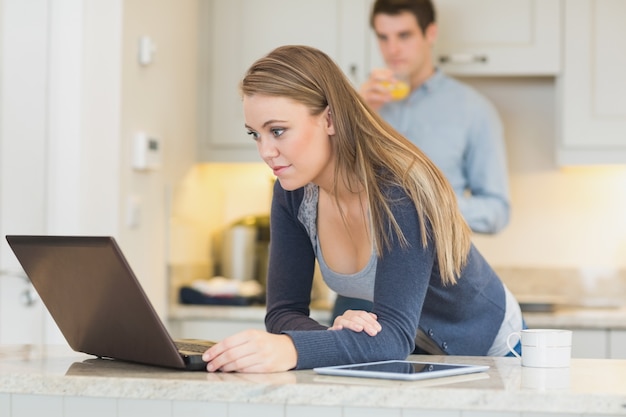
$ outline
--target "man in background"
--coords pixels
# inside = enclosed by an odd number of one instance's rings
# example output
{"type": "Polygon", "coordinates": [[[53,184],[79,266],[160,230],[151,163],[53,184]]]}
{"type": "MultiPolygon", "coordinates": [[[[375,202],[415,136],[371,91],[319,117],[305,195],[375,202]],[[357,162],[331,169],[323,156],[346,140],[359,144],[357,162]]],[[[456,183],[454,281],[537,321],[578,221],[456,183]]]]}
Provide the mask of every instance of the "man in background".
{"type": "MultiPolygon", "coordinates": [[[[508,224],[510,211],[507,167],[501,120],[490,102],[471,87],[446,75],[435,67],[432,51],[438,34],[434,6],[430,0],[376,0],[371,11],[370,24],[376,35],[380,51],[387,68],[372,70],[369,79],[360,87],[360,93],[367,103],[397,130],[418,146],[441,170],[450,182],[457,195],[460,210],[472,230],[477,233],[494,234],[500,231],[508,224]],[[408,95],[399,96],[389,88],[403,78],[409,84],[408,95]]],[[[369,310],[372,303],[338,296],[333,314],[334,318],[347,309],[369,310]]]]}

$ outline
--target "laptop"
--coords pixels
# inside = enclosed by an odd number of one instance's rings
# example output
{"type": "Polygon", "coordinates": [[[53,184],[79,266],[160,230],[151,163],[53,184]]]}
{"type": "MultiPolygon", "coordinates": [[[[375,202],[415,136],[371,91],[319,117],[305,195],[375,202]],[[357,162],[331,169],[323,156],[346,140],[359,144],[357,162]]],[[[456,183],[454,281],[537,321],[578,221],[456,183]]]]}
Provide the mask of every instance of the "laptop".
{"type": "Polygon", "coordinates": [[[71,348],[76,351],[100,357],[184,370],[204,370],[206,365],[201,357],[203,352],[215,343],[211,341],[189,340],[174,341],[161,321],[120,249],[113,237],[73,236],[27,236],[7,235],[6,239],[32,284],[71,348]]]}

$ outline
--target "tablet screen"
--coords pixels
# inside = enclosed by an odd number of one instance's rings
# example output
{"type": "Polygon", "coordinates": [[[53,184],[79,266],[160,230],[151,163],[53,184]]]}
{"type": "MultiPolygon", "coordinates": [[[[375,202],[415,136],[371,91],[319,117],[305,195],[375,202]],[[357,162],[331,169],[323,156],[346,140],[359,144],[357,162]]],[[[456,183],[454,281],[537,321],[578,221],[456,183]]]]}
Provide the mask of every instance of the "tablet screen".
{"type": "Polygon", "coordinates": [[[442,363],[395,360],[347,365],[315,368],[314,371],[320,374],[331,375],[361,377],[414,380],[440,377],[486,371],[490,367],[483,365],[469,365],[442,363]]]}

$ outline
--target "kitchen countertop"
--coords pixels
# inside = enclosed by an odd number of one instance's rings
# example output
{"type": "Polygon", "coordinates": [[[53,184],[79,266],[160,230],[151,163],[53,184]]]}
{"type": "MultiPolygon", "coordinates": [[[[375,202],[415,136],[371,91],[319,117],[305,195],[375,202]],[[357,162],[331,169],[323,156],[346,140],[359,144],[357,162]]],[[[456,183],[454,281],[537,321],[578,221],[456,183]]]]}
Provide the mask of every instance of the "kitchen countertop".
{"type": "MultiPolygon", "coordinates": [[[[215,320],[252,321],[263,323],[266,311],[266,307],[261,305],[249,306],[223,306],[201,305],[194,305],[172,304],[169,309],[168,320],[204,320],[208,319],[215,320]]],[[[329,323],[331,315],[330,310],[322,308],[313,308],[310,313],[311,317],[321,323],[329,323]]]]}
{"type": "Polygon", "coordinates": [[[115,361],[96,359],[88,355],[72,352],[65,346],[48,346],[40,347],[26,346],[0,346],[0,415],[10,415],[10,398],[26,394],[70,398],[94,398],[154,400],[177,402],[189,401],[225,404],[229,410],[237,404],[275,406],[281,416],[300,415],[298,411],[309,410],[313,407],[319,412],[329,412],[334,415],[368,408],[371,415],[399,416],[407,410],[451,410],[446,415],[462,416],[460,410],[489,411],[508,413],[515,412],[530,416],[557,412],[561,416],[578,416],[591,413],[595,415],[626,415],[626,360],[588,359],[572,359],[571,368],[551,369],[523,368],[516,358],[421,356],[410,356],[415,360],[426,359],[437,362],[486,364],[491,368],[485,373],[413,382],[322,376],[308,370],[266,374],[232,374],[177,371],[115,361]]]}
{"type": "Polygon", "coordinates": [[[594,307],[556,306],[552,312],[524,312],[523,314],[528,327],[535,328],[547,328],[588,329],[600,329],[619,330],[626,329],[626,307],[606,307],[608,308],[594,307]]]}
{"type": "MultiPolygon", "coordinates": [[[[546,305],[548,311],[524,311],[524,317],[528,326],[535,328],[547,327],[576,329],[621,330],[626,328],[626,270],[600,269],[556,268],[503,267],[495,268],[499,276],[520,302],[527,305],[546,305]]],[[[263,322],[265,311],[265,306],[239,307],[180,305],[172,298],[168,316],[168,320],[231,320],[263,322]]],[[[326,296],[316,300],[311,312],[311,316],[322,323],[329,324],[331,303],[326,296]]],[[[177,269],[172,272],[172,285],[176,288],[186,282],[188,273],[177,269]]],[[[178,294],[174,289],[171,294],[178,294]]]]}
{"type": "MultiPolygon", "coordinates": [[[[595,329],[626,329],[626,307],[612,307],[608,308],[564,306],[555,306],[554,311],[542,312],[524,312],[524,317],[528,326],[532,328],[542,328],[595,329]]],[[[244,307],[238,306],[205,306],[183,305],[171,305],[168,317],[171,320],[204,320],[209,319],[232,320],[263,321],[265,313],[265,306],[244,307]]],[[[311,313],[312,317],[321,322],[328,323],[330,319],[330,311],[323,309],[314,309],[311,313]]]]}

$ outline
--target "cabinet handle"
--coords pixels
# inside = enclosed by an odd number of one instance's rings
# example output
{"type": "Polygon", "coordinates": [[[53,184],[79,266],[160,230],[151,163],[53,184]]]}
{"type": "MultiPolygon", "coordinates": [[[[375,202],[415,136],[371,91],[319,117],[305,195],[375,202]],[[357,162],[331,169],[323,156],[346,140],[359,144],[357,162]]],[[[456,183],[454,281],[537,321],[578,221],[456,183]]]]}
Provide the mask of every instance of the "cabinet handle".
{"type": "Polygon", "coordinates": [[[487,55],[477,54],[462,54],[439,55],[439,63],[444,64],[462,64],[483,63],[487,63],[488,59],[487,55]]]}
{"type": "Polygon", "coordinates": [[[19,278],[23,279],[26,283],[28,287],[24,289],[20,292],[18,296],[19,300],[23,306],[30,307],[38,303],[39,298],[38,294],[34,289],[30,281],[24,272],[20,272],[8,270],[0,270],[0,277],[5,276],[10,276],[19,278]]]}
{"type": "Polygon", "coordinates": [[[349,75],[354,78],[356,78],[358,75],[358,68],[356,64],[351,64],[349,68],[349,75]]]}
{"type": "Polygon", "coordinates": [[[348,77],[356,87],[359,83],[360,82],[359,77],[359,69],[357,65],[355,64],[350,64],[348,71],[348,77]]]}
{"type": "Polygon", "coordinates": [[[27,288],[22,291],[20,295],[20,300],[23,306],[29,307],[34,306],[37,302],[39,298],[38,299],[38,295],[34,289],[32,288],[27,288]]]}

